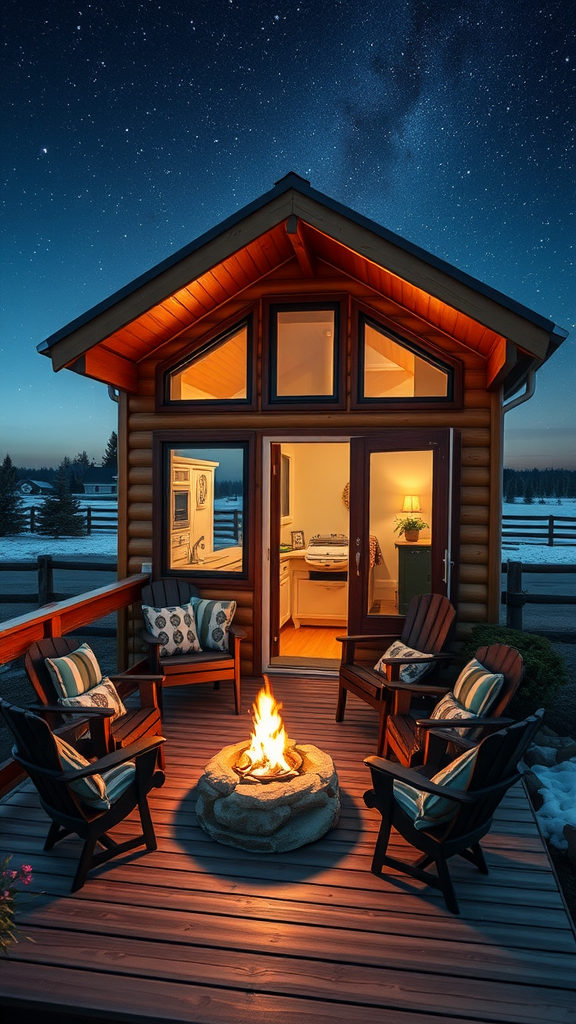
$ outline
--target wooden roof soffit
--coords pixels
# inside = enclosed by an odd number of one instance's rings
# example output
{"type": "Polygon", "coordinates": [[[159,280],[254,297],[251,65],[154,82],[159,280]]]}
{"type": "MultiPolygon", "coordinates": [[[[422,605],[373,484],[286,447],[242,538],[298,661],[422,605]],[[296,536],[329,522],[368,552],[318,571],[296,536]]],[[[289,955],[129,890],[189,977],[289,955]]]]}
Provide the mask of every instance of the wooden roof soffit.
{"type": "Polygon", "coordinates": [[[295,215],[291,215],[286,222],[286,231],[293,248],[301,270],[306,277],[314,277],[316,262],[310,243],[306,236],[304,225],[295,215]]]}
{"type": "Polygon", "coordinates": [[[67,368],[81,375],[92,378],[100,382],[104,382],[126,392],[136,394],[138,390],[138,372],[137,365],[100,345],[89,350],[72,363],[68,364],[67,368]]]}
{"type": "Polygon", "coordinates": [[[518,353],[516,345],[505,338],[501,338],[496,342],[491,351],[487,361],[486,372],[486,386],[488,390],[493,391],[501,387],[505,382],[507,377],[518,361],[518,353]]]}

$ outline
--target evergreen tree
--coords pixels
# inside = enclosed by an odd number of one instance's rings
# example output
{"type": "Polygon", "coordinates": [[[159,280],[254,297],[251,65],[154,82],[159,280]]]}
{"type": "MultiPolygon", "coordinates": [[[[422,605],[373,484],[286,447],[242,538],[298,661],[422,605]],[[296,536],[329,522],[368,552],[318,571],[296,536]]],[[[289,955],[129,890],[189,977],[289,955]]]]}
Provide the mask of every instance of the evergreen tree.
{"type": "Polygon", "coordinates": [[[534,492],[531,478],[529,476],[525,483],[524,494],[524,504],[534,504],[534,492]]]}
{"type": "Polygon", "coordinates": [[[117,435],[115,431],[113,431],[109,438],[105,452],[102,459],[102,467],[117,469],[117,435]]]}
{"type": "Polygon", "coordinates": [[[71,494],[65,465],[61,463],[55,483],[55,493],[45,498],[36,518],[36,527],[39,534],[48,535],[56,539],[65,536],[82,536],[85,532],[85,521],[79,500],[71,494]]]}
{"type": "Polygon", "coordinates": [[[18,475],[9,455],[6,455],[0,468],[0,536],[19,534],[24,530],[26,523],[26,516],[20,495],[17,489],[18,481],[18,475]]]}

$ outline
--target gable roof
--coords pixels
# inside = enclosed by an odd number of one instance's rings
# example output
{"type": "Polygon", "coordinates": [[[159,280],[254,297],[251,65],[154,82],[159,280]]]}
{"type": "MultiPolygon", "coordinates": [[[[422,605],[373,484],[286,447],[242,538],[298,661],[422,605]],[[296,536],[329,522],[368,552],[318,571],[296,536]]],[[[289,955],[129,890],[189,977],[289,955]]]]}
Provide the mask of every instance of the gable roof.
{"type": "Polygon", "coordinates": [[[508,396],[520,387],[529,372],[548,358],[568,334],[546,318],[312,188],[308,182],[291,171],[269,191],[52,335],[37,347],[40,353],[51,357],[55,371],[66,367],[130,392],[137,391],[139,361],[210,312],[296,256],[304,273],[310,275],[319,259],[387,296],[399,315],[405,311],[478,352],[493,364],[488,375],[489,382],[504,383],[508,396]]]}

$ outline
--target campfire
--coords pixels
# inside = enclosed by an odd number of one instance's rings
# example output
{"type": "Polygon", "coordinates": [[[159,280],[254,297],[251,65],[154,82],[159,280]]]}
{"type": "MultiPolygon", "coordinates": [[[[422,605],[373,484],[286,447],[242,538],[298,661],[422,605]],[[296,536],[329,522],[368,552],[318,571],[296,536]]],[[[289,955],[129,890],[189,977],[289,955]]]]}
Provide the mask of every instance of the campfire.
{"type": "Polygon", "coordinates": [[[279,852],[294,849],[321,837],[337,823],[340,809],[338,779],[332,759],[327,753],[310,744],[296,744],[288,738],[280,713],[282,708],[274,698],[267,676],[253,706],[253,729],[250,740],[224,747],[209,762],[198,784],[196,812],[199,823],[211,837],[227,845],[260,852],[279,852]]]}
{"type": "Polygon", "coordinates": [[[302,759],[287,736],[280,713],[282,705],[277,703],[273,695],[268,677],[264,675],[265,685],[259,692],[253,708],[253,730],[250,744],[241,754],[235,766],[236,770],[243,778],[261,782],[281,781],[294,777],[302,765],[302,759]]]}

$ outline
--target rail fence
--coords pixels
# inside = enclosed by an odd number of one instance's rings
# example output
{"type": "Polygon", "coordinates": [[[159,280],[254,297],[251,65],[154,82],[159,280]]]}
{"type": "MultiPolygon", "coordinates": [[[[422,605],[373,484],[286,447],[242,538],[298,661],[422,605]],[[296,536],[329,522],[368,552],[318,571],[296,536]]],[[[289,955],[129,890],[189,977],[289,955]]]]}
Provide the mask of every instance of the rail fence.
{"type": "MultiPolygon", "coordinates": [[[[26,572],[35,573],[37,578],[37,590],[33,592],[0,594],[0,604],[37,604],[39,608],[56,602],[70,600],[70,595],[54,591],[54,569],[65,570],[117,573],[117,562],[69,561],[56,560],[49,555],[41,555],[34,560],[18,562],[0,562],[0,572],[26,572]]],[[[84,631],[85,635],[102,636],[116,636],[116,630],[110,627],[97,627],[89,626],[84,631]]]]}
{"type": "Polygon", "coordinates": [[[506,625],[512,629],[523,630],[523,609],[526,604],[571,605],[576,604],[576,594],[529,594],[524,592],[522,586],[522,579],[523,573],[538,574],[565,574],[576,575],[576,564],[533,564],[509,560],[502,564],[502,572],[506,574],[506,590],[501,593],[501,601],[506,607],[506,625]]]}
{"type": "MultiPolygon", "coordinates": [[[[85,530],[88,535],[97,532],[118,532],[118,513],[117,506],[115,505],[109,509],[94,509],[90,506],[83,507],[81,510],[85,518],[85,530]]],[[[216,510],[214,512],[214,533],[215,539],[230,540],[238,540],[242,531],[242,510],[237,509],[229,510],[216,510]]],[[[27,511],[29,515],[28,521],[25,528],[25,532],[37,533],[37,515],[40,510],[35,506],[31,506],[27,511]]]]}
{"type": "Polygon", "coordinates": [[[504,548],[512,543],[544,544],[551,547],[557,545],[576,545],[576,517],[552,515],[502,515],[502,541],[504,548]]]}

